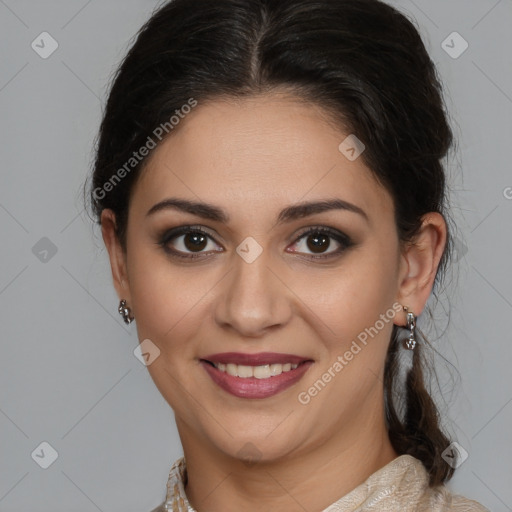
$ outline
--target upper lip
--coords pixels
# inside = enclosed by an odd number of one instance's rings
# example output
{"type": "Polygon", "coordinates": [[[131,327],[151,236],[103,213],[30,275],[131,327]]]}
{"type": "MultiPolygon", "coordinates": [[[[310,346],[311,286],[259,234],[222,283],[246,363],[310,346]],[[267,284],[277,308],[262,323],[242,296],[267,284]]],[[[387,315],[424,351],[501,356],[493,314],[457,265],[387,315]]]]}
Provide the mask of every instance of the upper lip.
{"type": "Polygon", "coordinates": [[[310,358],[289,354],[282,353],[264,352],[254,354],[230,352],[209,355],[201,359],[214,363],[234,364],[252,366],[258,366],[270,364],[287,364],[285,363],[299,364],[306,361],[310,361],[310,358]]]}

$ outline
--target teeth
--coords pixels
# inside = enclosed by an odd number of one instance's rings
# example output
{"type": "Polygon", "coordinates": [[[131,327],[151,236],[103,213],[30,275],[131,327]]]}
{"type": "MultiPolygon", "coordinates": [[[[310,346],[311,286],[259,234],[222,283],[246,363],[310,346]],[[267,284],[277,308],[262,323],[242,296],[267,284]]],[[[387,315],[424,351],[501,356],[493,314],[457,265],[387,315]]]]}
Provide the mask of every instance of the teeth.
{"type": "Polygon", "coordinates": [[[258,379],[264,379],[282,374],[283,372],[287,372],[298,367],[298,364],[293,364],[289,363],[283,364],[271,364],[256,366],[239,365],[230,363],[229,364],[219,363],[214,363],[215,367],[220,371],[225,372],[232,376],[243,378],[247,378],[254,377],[258,379]]]}

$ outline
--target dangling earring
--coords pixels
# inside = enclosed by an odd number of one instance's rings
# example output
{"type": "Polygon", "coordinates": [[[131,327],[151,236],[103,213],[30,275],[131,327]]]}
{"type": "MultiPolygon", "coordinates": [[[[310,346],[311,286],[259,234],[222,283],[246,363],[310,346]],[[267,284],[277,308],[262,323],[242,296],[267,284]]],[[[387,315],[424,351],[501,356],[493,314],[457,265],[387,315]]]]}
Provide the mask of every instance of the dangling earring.
{"type": "Polygon", "coordinates": [[[407,328],[410,330],[408,338],[404,340],[404,347],[410,350],[414,350],[416,343],[415,335],[416,321],[416,316],[411,312],[409,312],[409,308],[403,305],[403,309],[407,314],[407,328]]]}
{"type": "Polygon", "coordinates": [[[123,319],[126,324],[130,324],[134,319],[134,318],[131,314],[131,309],[127,306],[126,299],[125,301],[124,299],[120,301],[118,309],[119,314],[123,317],[123,319]]]}

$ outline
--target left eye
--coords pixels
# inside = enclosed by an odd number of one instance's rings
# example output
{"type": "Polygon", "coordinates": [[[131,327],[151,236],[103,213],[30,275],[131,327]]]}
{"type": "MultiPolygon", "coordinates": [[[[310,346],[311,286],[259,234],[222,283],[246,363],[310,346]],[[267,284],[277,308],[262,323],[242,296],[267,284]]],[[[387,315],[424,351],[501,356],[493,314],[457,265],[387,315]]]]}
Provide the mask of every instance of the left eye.
{"type": "Polygon", "coordinates": [[[320,229],[312,229],[302,234],[296,243],[294,244],[295,248],[290,251],[292,252],[305,253],[310,250],[310,254],[321,256],[313,256],[313,258],[329,257],[335,254],[339,253],[350,245],[349,239],[340,233],[332,232],[330,230],[320,229]],[[331,240],[334,240],[335,244],[334,250],[328,251],[333,245],[331,240]]]}

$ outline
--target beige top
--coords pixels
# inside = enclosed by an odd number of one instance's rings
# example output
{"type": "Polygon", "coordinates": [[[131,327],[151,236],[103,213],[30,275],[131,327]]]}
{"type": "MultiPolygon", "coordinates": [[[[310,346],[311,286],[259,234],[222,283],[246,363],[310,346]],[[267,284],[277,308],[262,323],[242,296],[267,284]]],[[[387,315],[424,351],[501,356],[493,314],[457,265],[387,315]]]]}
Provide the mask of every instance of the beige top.
{"type": "MultiPolygon", "coordinates": [[[[479,503],[456,494],[452,494],[445,485],[441,485],[431,489],[428,485],[428,473],[420,460],[410,455],[405,454],[396,458],[370,476],[361,484],[321,512],[458,512],[491,512],[479,503]]],[[[150,512],[196,512],[188,502],[184,489],[186,480],[186,469],[184,457],[175,462],[170,471],[167,487],[166,502],[150,512]]]]}

